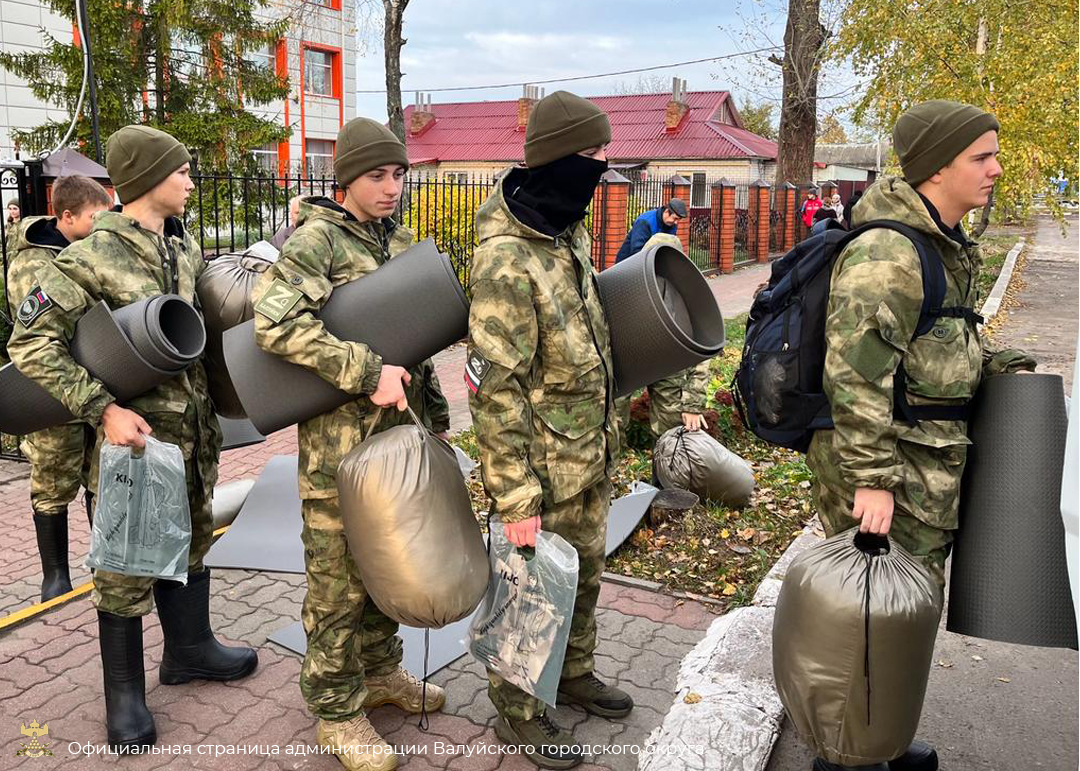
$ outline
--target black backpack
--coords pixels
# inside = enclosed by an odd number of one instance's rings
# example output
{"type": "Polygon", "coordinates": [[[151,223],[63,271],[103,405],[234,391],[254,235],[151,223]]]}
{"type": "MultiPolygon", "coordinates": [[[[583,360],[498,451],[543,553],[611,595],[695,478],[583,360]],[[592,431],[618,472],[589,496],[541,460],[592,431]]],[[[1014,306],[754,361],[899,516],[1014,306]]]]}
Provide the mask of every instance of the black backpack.
{"type": "MultiPolygon", "coordinates": [[[[924,300],[913,339],[929,332],[940,317],[960,317],[982,322],[972,309],[964,307],[941,308],[946,289],[944,265],[935,247],[917,230],[892,220],[874,220],[848,232],[837,223],[802,242],[773,264],[769,283],[756,296],[748,317],[741,364],[732,381],[732,396],[745,426],[766,442],[806,453],[815,430],[833,428],[831,410],[822,383],[825,355],[825,323],[833,262],[848,243],[869,229],[886,228],[900,233],[912,241],[920,258],[924,300]]],[[[912,406],[906,400],[906,376],[902,362],[894,379],[894,418],[912,425],[919,420],[966,420],[970,405],[912,406]]]]}

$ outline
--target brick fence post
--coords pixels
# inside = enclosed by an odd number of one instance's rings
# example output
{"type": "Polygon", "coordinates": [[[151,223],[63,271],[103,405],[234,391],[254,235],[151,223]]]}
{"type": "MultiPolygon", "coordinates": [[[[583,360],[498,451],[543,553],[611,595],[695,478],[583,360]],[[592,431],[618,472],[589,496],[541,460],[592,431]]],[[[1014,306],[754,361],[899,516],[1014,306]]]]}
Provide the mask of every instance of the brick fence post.
{"type": "Polygon", "coordinates": [[[593,216],[592,220],[593,260],[598,270],[602,270],[615,264],[617,254],[627,234],[627,220],[629,192],[631,183],[628,179],[616,171],[608,170],[602,177],[594,195],[592,206],[593,216]]]}
{"type": "Polygon", "coordinates": [[[720,240],[719,266],[722,273],[732,273],[734,269],[735,223],[735,202],[736,186],[725,178],[714,185],[714,194],[718,192],[721,200],[720,207],[720,240]]]}
{"type": "MultiPolygon", "coordinates": [[[[664,189],[666,196],[660,203],[663,207],[673,198],[679,198],[690,208],[691,182],[680,175],[674,175],[665,182],[664,189]]],[[[677,234],[682,244],[684,253],[689,254],[690,246],[690,225],[689,218],[684,222],[679,224],[677,234]]]]}
{"type": "Polygon", "coordinates": [[[752,242],[753,248],[751,255],[760,263],[767,263],[769,258],[770,208],[770,185],[759,178],[749,186],[750,199],[749,205],[754,213],[756,225],[756,233],[752,242]]]}
{"type": "Polygon", "coordinates": [[[797,215],[796,202],[796,187],[791,183],[786,181],[781,188],[784,200],[784,229],[783,234],[782,247],[785,253],[795,247],[796,219],[797,215]]]}
{"type": "Polygon", "coordinates": [[[709,239],[709,250],[708,261],[711,267],[718,271],[724,272],[721,256],[722,248],[722,240],[724,232],[723,213],[723,182],[714,182],[710,186],[709,239]]]}

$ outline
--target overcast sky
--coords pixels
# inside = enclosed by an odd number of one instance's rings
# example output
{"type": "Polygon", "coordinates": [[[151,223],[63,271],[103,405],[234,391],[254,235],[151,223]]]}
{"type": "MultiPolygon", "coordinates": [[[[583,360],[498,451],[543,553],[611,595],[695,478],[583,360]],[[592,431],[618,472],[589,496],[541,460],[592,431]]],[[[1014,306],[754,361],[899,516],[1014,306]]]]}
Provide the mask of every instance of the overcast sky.
{"type": "MultiPolygon", "coordinates": [[[[782,41],[784,18],[776,9],[778,0],[720,0],[532,0],[526,3],[503,0],[411,0],[405,12],[402,94],[403,106],[413,103],[415,90],[541,80],[616,71],[736,53],[782,41]]],[[[673,75],[686,79],[688,90],[732,89],[740,105],[745,97],[779,99],[779,83],[764,85],[751,60],[746,58],[663,69],[645,75],[662,77],[668,89],[673,75]]],[[[385,88],[381,35],[367,35],[360,29],[362,55],[358,59],[358,90],[385,88]]],[[[585,96],[611,94],[621,84],[634,85],[641,75],[628,75],[546,85],[547,92],[563,88],[585,96]]],[[[520,85],[496,90],[432,92],[432,103],[512,99],[522,96],[520,85]]],[[[358,94],[358,114],[386,121],[385,94],[358,94]]]]}

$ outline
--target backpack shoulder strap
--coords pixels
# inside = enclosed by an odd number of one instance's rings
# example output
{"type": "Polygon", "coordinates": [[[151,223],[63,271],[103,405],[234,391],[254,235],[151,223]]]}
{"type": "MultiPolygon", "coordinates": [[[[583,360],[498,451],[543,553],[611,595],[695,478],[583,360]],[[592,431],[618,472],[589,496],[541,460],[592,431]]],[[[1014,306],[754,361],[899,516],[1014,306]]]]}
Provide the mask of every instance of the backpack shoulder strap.
{"type": "Polygon", "coordinates": [[[923,233],[901,222],[883,219],[869,221],[851,231],[837,246],[837,254],[853,240],[868,230],[877,229],[889,229],[904,235],[915,246],[920,262],[923,293],[923,301],[918,322],[912,339],[928,333],[941,315],[955,315],[955,309],[948,309],[950,313],[943,313],[942,306],[946,292],[946,281],[944,265],[938,251],[923,233]]]}

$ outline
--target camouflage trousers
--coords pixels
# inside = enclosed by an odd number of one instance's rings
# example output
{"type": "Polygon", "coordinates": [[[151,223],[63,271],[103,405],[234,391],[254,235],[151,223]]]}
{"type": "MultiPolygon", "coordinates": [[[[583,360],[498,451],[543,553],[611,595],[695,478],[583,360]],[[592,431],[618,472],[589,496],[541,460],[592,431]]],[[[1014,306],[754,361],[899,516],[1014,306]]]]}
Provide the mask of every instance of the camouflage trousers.
{"type": "MultiPolygon", "coordinates": [[[[203,568],[202,561],[212,543],[213,535],[212,499],[217,477],[216,454],[212,463],[208,464],[209,458],[197,459],[185,459],[186,480],[190,514],[191,534],[188,563],[188,573],[200,572],[203,568]]],[[[98,610],[125,617],[145,616],[153,607],[152,588],[157,579],[150,577],[125,575],[102,570],[94,570],[92,602],[98,610]]],[[[92,466],[96,474],[97,462],[92,466]]],[[[162,441],[168,441],[168,437],[161,437],[162,441]]],[[[95,491],[97,485],[91,480],[95,491]]],[[[94,461],[98,459],[98,450],[94,461]]],[[[101,443],[99,436],[98,447],[101,443]]]]}
{"type": "MultiPolygon", "coordinates": [[[[951,549],[955,531],[936,528],[923,522],[896,505],[889,533],[890,537],[924,566],[941,589],[945,588],[945,563],[951,549]]],[[[814,500],[827,538],[856,526],[859,522],[851,516],[854,501],[852,497],[815,482],[813,489],[814,500]]]]}
{"type": "MultiPolygon", "coordinates": [[[[542,529],[560,535],[577,550],[579,558],[579,573],[576,596],[562,672],[562,679],[574,679],[594,671],[593,653],[597,643],[596,610],[600,588],[600,581],[605,565],[605,551],[607,520],[610,504],[611,484],[605,480],[543,512],[541,516],[542,529]]],[[[545,704],[489,670],[489,697],[500,715],[518,720],[528,720],[544,712],[545,704]]]]}
{"type": "Polygon", "coordinates": [[[32,433],[24,437],[21,446],[31,465],[30,484],[30,495],[33,511],[40,515],[53,515],[63,512],[76,497],[80,487],[88,487],[88,477],[93,454],[94,438],[93,430],[84,423],[71,423],[32,433]]]}
{"type": "Polygon", "coordinates": [[[398,667],[402,658],[402,643],[397,634],[399,624],[382,613],[367,594],[347,545],[337,497],[302,500],[303,527],[302,538],[304,547],[307,589],[302,608],[302,620],[307,640],[307,648],[299,679],[301,693],[311,713],[319,718],[334,721],[346,720],[361,713],[367,693],[364,677],[388,674],[398,667]]]}
{"type": "MultiPolygon", "coordinates": [[[[649,398],[649,417],[650,429],[655,439],[670,429],[682,424],[685,375],[680,373],[675,376],[663,379],[646,387],[649,398]]],[[[629,425],[632,395],[616,399],[616,411],[619,419],[620,433],[625,442],[626,431],[625,427],[629,425]]]]}

